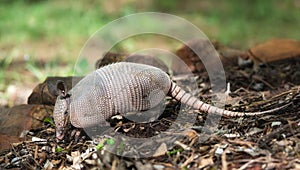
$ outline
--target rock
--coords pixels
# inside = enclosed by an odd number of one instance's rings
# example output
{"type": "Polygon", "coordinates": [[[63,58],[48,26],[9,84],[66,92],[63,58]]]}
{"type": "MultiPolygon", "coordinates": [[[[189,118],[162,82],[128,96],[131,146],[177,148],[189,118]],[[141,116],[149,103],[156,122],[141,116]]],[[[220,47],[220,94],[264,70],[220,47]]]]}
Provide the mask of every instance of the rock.
{"type": "Polygon", "coordinates": [[[132,54],[134,55],[130,55],[126,57],[124,61],[129,62],[135,63],[139,63],[153,66],[159,68],[165,72],[168,72],[169,70],[168,68],[163,61],[155,57],[148,55],[136,54],[132,54]]]}
{"type": "Polygon", "coordinates": [[[31,94],[28,99],[28,104],[37,104],[54,105],[56,100],[57,95],[56,88],[56,83],[59,79],[60,80],[64,81],[68,89],[71,89],[73,84],[73,86],[83,78],[81,77],[47,77],[47,78],[43,83],[39,84],[36,86],[31,94]]]}
{"type": "Polygon", "coordinates": [[[16,135],[20,135],[23,130],[35,129],[38,128],[42,127],[44,118],[52,116],[51,115],[54,107],[42,105],[19,105],[11,108],[1,113],[0,122],[0,132],[1,134],[16,135]]]}
{"type": "MultiPolygon", "coordinates": [[[[205,57],[209,54],[214,53],[215,52],[213,48],[211,47],[214,47],[217,51],[224,68],[226,68],[230,66],[237,65],[238,61],[238,58],[244,55],[244,52],[239,50],[235,49],[228,48],[222,45],[217,42],[212,43],[208,40],[204,39],[196,39],[198,40],[193,40],[188,42],[187,45],[185,45],[176,51],[176,55],[182,60],[181,61],[175,60],[172,64],[172,69],[174,72],[174,74],[180,74],[187,73],[187,71],[190,71],[194,73],[198,72],[202,72],[205,68],[199,56],[196,55],[196,54],[191,48],[195,49],[200,53],[201,57],[205,57]],[[183,67],[182,66],[182,61],[185,63],[189,68],[189,70],[183,67]]],[[[214,63],[209,63],[209,59],[207,64],[212,64],[214,63]]]]}
{"type": "Polygon", "coordinates": [[[53,111],[53,107],[49,106],[41,105],[19,105],[13,107],[9,109],[2,110],[0,118],[0,137],[1,135],[0,142],[1,150],[8,148],[10,143],[15,142],[21,141],[21,139],[19,138],[23,131],[27,130],[40,128],[43,126],[43,122],[46,117],[50,117],[53,111]]]}
{"type": "Polygon", "coordinates": [[[0,133],[0,151],[2,151],[10,148],[11,147],[11,143],[17,143],[23,141],[17,136],[9,135],[0,133]]]}
{"type": "Polygon", "coordinates": [[[289,39],[271,39],[271,40],[264,42],[253,47],[248,50],[247,55],[245,59],[249,58],[254,62],[255,66],[257,66],[261,63],[267,63],[286,59],[300,56],[300,41],[293,40],[289,39]]]}
{"type": "Polygon", "coordinates": [[[96,63],[95,64],[95,69],[97,69],[106,65],[111,64],[117,62],[119,62],[124,61],[127,55],[128,54],[124,54],[112,52],[106,52],[102,58],[98,59],[96,63]]]}

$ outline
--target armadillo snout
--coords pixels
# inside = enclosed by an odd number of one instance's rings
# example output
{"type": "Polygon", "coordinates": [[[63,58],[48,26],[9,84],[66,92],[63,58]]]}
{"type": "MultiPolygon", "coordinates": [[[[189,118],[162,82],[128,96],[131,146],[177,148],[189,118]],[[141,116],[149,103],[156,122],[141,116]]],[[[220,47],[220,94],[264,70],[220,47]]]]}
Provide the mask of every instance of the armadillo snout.
{"type": "Polygon", "coordinates": [[[64,128],[56,128],[56,140],[59,141],[63,140],[64,136],[65,136],[64,131],[65,131],[64,128]]]}

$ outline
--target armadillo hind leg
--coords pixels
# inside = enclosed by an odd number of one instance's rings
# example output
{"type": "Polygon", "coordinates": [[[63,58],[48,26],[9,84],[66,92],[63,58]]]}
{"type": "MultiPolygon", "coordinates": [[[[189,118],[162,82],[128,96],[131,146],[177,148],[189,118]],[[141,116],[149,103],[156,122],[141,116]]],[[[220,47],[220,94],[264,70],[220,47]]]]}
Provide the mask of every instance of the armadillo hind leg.
{"type": "Polygon", "coordinates": [[[164,100],[156,106],[148,110],[142,111],[140,111],[130,112],[123,115],[126,118],[134,122],[139,123],[147,123],[152,122],[158,119],[158,117],[162,114],[165,109],[165,102],[164,100]]]}

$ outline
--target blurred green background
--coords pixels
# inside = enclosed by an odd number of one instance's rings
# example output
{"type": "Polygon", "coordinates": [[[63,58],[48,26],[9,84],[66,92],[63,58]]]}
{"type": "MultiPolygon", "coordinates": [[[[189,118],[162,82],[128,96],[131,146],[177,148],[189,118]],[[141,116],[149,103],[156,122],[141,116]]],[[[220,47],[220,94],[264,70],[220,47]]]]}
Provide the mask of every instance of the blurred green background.
{"type": "MultiPolygon", "coordinates": [[[[263,1],[259,0],[229,0],[225,1],[211,0],[194,1],[190,0],[183,1],[179,0],[114,0],[104,1],[88,0],[84,1],[62,0],[0,0],[0,95],[2,100],[6,100],[10,97],[7,92],[10,85],[22,88],[32,89],[37,84],[42,81],[48,76],[65,76],[72,75],[75,62],[80,50],[91,35],[100,28],[111,21],[123,16],[134,13],[152,11],[169,13],[182,17],[191,22],[201,29],[211,40],[216,40],[225,45],[246,50],[250,47],[258,43],[271,38],[285,38],[300,39],[300,0],[267,0],[263,1]]],[[[123,45],[123,49],[129,51],[134,51],[135,47],[133,41],[127,41],[123,45]]],[[[177,46],[172,47],[176,51],[177,46]]]]}

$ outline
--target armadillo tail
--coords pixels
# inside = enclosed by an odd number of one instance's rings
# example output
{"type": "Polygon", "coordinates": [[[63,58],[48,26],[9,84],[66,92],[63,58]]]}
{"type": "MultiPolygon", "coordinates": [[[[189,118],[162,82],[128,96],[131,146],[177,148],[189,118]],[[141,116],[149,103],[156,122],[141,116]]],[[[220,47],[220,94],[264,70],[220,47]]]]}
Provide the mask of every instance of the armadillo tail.
{"type": "Polygon", "coordinates": [[[180,102],[185,104],[189,106],[204,112],[211,114],[211,113],[216,114],[228,116],[232,117],[237,116],[241,117],[242,116],[252,116],[256,115],[265,114],[277,111],[289,105],[289,104],[281,106],[281,107],[269,110],[258,112],[238,112],[230,111],[213,106],[210,105],[203,102],[199,99],[195,97],[191,94],[186,92],[177,85],[176,83],[172,82],[170,91],[170,95],[180,102]]]}

